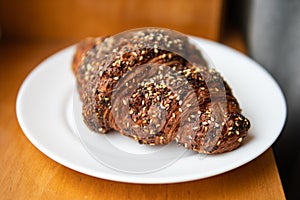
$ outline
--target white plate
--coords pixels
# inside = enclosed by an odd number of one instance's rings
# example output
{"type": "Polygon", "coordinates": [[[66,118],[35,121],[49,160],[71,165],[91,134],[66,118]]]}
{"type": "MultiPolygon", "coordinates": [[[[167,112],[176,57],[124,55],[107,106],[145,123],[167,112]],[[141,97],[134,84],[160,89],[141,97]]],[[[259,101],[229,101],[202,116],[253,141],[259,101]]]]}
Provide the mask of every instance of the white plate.
{"type": "Polygon", "coordinates": [[[254,159],[270,147],[279,135],[285,122],[286,114],[286,105],[284,97],[279,87],[272,77],[259,65],[247,57],[232,49],[217,43],[197,38],[194,38],[199,46],[208,54],[213,61],[217,69],[231,86],[243,109],[243,114],[249,118],[252,126],[247,138],[241,147],[234,151],[222,154],[205,156],[193,153],[184,154],[179,160],[167,167],[151,173],[133,174],[121,172],[107,167],[96,161],[84,148],[74,130],[74,122],[72,116],[72,96],[74,79],[70,66],[75,49],[74,45],[65,49],[48,58],[35,69],[31,73],[26,79],[20,89],[16,104],[17,116],[21,127],[27,137],[37,148],[49,157],[65,166],[77,171],[93,176],[110,180],[134,183],[174,183],[200,179],[223,173],[238,167],[254,159]]]}

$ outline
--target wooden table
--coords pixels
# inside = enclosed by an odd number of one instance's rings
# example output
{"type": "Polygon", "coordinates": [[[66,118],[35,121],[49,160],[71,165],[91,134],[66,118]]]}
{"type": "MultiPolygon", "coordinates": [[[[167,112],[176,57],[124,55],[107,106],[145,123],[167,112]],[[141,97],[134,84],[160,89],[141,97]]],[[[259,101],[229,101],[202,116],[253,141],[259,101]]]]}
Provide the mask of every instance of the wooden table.
{"type": "MultiPolygon", "coordinates": [[[[17,92],[23,81],[30,71],[44,59],[59,50],[75,42],[76,41],[52,42],[13,42],[0,42],[0,159],[0,199],[173,199],[246,199],[285,199],[283,190],[274,158],[273,153],[271,148],[256,159],[245,165],[226,173],[206,179],[184,183],[155,185],[129,184],[110,181],[92,177],[85,175],[67,168],[50,159],[33,146],[25,136],[19,126],[17,121],[15,107],[17,92]]],[[[245,53],[245,49],[238,34],[233,33],[223,39],[224,43],[245,53]]]]}

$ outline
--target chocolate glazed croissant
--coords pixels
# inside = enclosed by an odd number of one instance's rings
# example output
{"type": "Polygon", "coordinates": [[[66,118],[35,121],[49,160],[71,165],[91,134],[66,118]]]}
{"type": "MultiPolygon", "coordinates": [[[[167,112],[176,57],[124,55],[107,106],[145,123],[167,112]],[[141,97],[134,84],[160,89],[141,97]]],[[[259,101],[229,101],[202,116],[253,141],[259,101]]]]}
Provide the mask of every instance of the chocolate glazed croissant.
{"type": "Polygon", "coordinates": [[[93,132],[106,133],[115,130],[138,141],[139,143],[152,145],[167,144],[174,140],[179,144],[196,152],[212,154],[225,152],[233,150],[240,146],[250,127],[250,121],[242,115],[237,99],[233,95],[231,89],[218,72],[208,67],[206,62],[201,53],[195,46],[190,43],[187,37],[169,30],[150,28],[145,30],[129,31],[113,37],[87,39],[78,45],[74,58],[72,68],[77,80],[77,87],[83,104],[82,112],[85,123],[93,132]]]}

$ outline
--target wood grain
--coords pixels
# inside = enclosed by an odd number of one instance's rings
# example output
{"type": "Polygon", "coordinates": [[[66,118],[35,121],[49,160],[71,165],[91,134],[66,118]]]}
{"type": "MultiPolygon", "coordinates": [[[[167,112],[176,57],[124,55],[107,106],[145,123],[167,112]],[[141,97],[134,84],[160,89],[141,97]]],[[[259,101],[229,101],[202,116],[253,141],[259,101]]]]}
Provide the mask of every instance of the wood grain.
{"type": "MultiPolygon", "coordinates": [[[[15,102],[18,90],[24,79],[33,68],[40,62],[48,56],[65,47],[73,43],[74,41],[66,42],[48,42],[0,43],[0,156],[0,199],[120,199],[221,199],[253,199],[257,200],[262,199],[285,199],[273,154],[272,149],[268,150],[259,157],[248,164],[226,173],[213,177],[201,180],[183,183],[173,184],[145,185],[139,184],[129,184],[110,181],[91,177],[72,170],[65,167],[48,158],[32,145],[24,135],[18,124],[15,113],[15,102]]],[[[244,51],[244,46],[238,34],[230,32],[223,42],[233,47],[244,51]]]]}
{"type": "Polygon", "coordinates": [[[112,0],[108,1],[102,0],[53,0],[49,1],[31,0],[0,0],[0,21],[3,37],[14,39],[14,38],[59,40],[74,39],[81,39],[90,36],[95,36],[113,34],[126,30],[139,27],[151,26],[164,27],[176,30],[185,33],[204,37],[215,40],[219,40],[219,34],[222,21],[222,14],[223,0],[212,0],[208,1],[204,0],[153,0],[149,1],[135,0],[112,0]]]}

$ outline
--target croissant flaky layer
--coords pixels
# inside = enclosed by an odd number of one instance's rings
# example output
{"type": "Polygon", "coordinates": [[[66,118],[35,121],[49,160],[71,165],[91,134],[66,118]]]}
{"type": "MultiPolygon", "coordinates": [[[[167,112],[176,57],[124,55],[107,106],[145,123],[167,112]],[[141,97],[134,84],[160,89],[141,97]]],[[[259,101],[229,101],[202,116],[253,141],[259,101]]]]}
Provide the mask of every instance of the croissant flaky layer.
{"type": "Polygon", "coordinates": [[[74,58],[72,68],[76,77],[78,90],[83,103],[82,112],[85,123],[93,132],[106,133],[111,130],[115,130],[138,141],[139,143],[152,145],[167,144],[174,140],[186,148],[202,153],[220,153],[233,150],[240,146],[250,127],[250,121],[242,115],[237,99],[233,95],[231,89],[218,72],[208,66],[200,51],[192,44],[186,36],[170,30],[150,28],[146,29],[126,32],[112,37],[89,38],[78,44],[74,58]]]}

